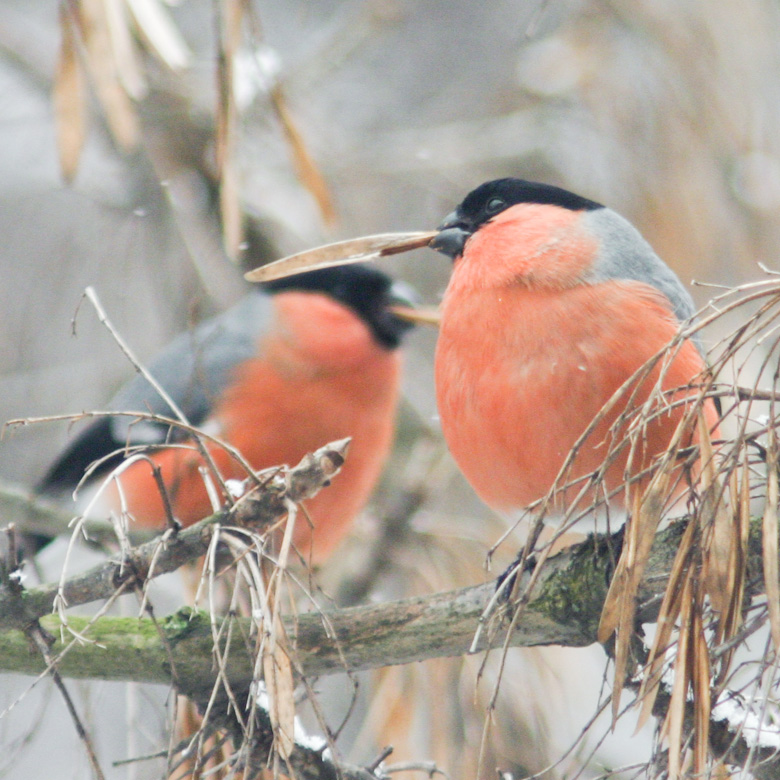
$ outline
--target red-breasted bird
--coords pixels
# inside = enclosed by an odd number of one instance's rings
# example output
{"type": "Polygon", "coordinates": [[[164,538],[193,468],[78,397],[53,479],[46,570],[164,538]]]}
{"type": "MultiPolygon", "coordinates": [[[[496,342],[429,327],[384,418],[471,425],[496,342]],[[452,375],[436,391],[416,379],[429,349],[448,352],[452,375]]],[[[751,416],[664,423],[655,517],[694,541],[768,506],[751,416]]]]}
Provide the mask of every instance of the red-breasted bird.
{"type": "MultiPolygon", "coordinates": [[[[681,324],[695,313],[691,298],[677,278],[630,223],[604,206],[557,187],[511,178],[487,182],[471,192],[444,221],[430,245],[453,259],[452,274],[442,302],[441,328],[435,358],[436,393],[443,431],[452,454],[469,482],[488,505],[502,511],[521,509],[548,493],[574,444],[622,384],[672,340],[681,324]]],[[[638,409],[659,380],[663,391],[702,384],[706,367],[696,342],[685,341],[670,361],[662,361],[607,413],[581,446],[564,481],[595,473],[604,463],[612,440],[610,429],[629,404],[638,409]]],[[[635,475],[668,449],[685,407],[679,406],[649,422],[638,436],[628,471],[635,475]]],[[[606,486],[611,491],[625,482],[628,446],[605,471],[606,486]]],[[[712,402],[703,406],[708,424],[714,428],[718,419],[712,402]]]]}
{"type": "MultiPolygon", "coordinates": [[[[316,563],[327,557],[349,529],[352,521],[367,502],[392,445],[402,359],[397,348],[410,324],[398,318],[391,309],[394,304],[410,305],[407,294],[383,273],[363,265],[330,269],[283,279],[252,293],[232,309],[175,340],[150,367],[151,373],[186,414],[188,421],[236,447],[256,470],[280,464],[296,464],[304,455],[335,439],[353,437],[348,456],[339,476],[306,505],[314,530],[302,518],[296,526],[294,542],[302,554],[316,563]]],[[[93,461],[106,458],[95,478],[121,462],[129,445],[156,445],[147,454],[161,469],[175,517],[186,526],[213,512],[200,470],[204,465],[202,455],[187,445],[187,438],[168,426],[124,417],[96,418],[60,455],[40,484],[47,493],[73,489],[93,461]]],[[[124,469],[119,479],[129,514],[140,527],[163,528],[166,520],[161,497],[148,461],[141,459],[124,469]]],[[[171,409],[140,373],[113,398],[110,411],[141,411],[173,417],[171,409]]],[[[224,478],[246,478],[246,473],[222,448],[208,444],[209,452],[224,478]]],[[[94,516],[106,516],[121,509],[117,488],[111,487],[91,510],[94,516]]]]}
{"type": "MultiPolygon", "coordinates": [[[[694,339],[670,346],[683,322],[695,314],[692,300],[678,279],[631,224],[605,206],[556,187],[511,178],[488,182],[473,190],[444,221],[430,246],[453,258],[453,271],[444,296],[435,364],[437,401],[445,438],[464,475],[487,504],[499,510],[518,510],[545,496],[556,483],[584,477],[585,483],[558,494],[554,509],[565,512],[591,475],[603,474],[603,486],[587,499],[615,492],[609,504],[628,508],[628,528],[602,611],[597,637],[604,642],[616,633],[612,716],[619,717],[621,688],[629,672],[630,642],[635,630],[637,593],[655,530],[671,500],[686,493],[677,455],[689,445],[701,445],[702,458],[690,466],[693,481],[704,471],[716,486],[710,437],[717,431],[718,414],[713,400],[700,398],[708,382],[706,363],[694,339]],[[640,474],[654,465],[664,465],[655,478],[640,474]],[[578,448],[567,473],[560,474],[573,448],[578,448]],[[623,484],[631,478],[628,498],[623,484]]],[[[707,601],[721,617],[716,642],[728,641],[739,622],[740,572],[730,571],[731,555],[740,543],[730,513],[710,510],[694,516],[688,527],[700,535],[686,533],[674,564],[673,590],[664,598],[649,671],[645,668],[640,724],[650,715],[675,624],[679,626],[679,652],[674,665],[676,702],[663,729],[670,740],[669,775],[678,777],[684,741],[681,713],[689,691],[696,702],[693,773],[704,774],[707,754],[711,679],[704,614],[707,601]]]]}

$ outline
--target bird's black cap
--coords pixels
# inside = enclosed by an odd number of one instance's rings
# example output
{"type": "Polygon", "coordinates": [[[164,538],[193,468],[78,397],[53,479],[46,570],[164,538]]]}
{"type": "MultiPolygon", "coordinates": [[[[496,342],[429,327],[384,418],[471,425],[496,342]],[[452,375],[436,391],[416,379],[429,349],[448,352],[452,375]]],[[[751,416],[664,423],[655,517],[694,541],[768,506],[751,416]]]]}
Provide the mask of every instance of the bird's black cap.
{"type": "Polygon", "coordinates": [[[384,273],[372,267],[356,264],[322,269],[291,276],[263,284],[261,288],[272,294],[293,290],[323,293],[353,310],[368,326],[377,342],[387,349],[394,349],[399,346],[403,336],[414,324],[393,314],[389,307],[393,305],[414,306],[413,293],[409,287],[394,281],[384,273]]]}
{"type": "Polygon", "coordinates": [[[556,186],[514,178],[504,178],[486,182],[470,192],[451,214],[446,217],[439,227],[440,233],[429,246],[454,258],[462,253],[466,239],[480,227],[500,213],[514,205],[521,203],[550,204],[574,211],[589,211],[603,208],[603,205],[556,186]]]}
{"type": "Polygon", "coordinates": [[[477,227],[507,208],[520,203],[548,204],[575,211],[603,209],[603,205],[556,186],[514,178],[504,178],[483,183],[467,195],[457,209],[458,213],[465,219],[469,220],[477,227]]]}

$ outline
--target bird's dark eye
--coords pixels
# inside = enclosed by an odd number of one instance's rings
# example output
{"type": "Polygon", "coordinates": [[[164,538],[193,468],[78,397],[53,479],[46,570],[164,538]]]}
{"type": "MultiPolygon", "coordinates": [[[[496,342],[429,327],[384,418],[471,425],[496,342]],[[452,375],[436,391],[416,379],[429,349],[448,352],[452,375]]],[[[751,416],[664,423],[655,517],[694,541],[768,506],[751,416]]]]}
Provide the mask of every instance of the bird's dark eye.
{"type": "Polygon", "coordinates": [[[493,197],[486,203],[485,210],[488,215],[493,215],[498,213],[506,207],[506,203],[502,198],[498,197],[493,197]]]}

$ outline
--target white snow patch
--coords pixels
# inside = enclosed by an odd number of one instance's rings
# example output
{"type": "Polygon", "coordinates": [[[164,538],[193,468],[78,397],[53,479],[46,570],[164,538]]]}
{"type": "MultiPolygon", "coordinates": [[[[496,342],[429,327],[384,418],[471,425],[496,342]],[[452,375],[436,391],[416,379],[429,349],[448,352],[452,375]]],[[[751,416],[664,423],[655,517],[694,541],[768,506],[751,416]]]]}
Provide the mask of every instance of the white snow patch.
{"type": "Polygon", "coordinates": [[[727,721],[730,730],[735,732],[740,731],[749,748],[755,746],[762,748],[780,749],[780,709],[775,702],[764,702],[761,697],[755,697],[749,702],[744,701],[743,697],[733,692],[724,691],[720,696],[712,712],[712,718],[716,721],[727,721]]]}

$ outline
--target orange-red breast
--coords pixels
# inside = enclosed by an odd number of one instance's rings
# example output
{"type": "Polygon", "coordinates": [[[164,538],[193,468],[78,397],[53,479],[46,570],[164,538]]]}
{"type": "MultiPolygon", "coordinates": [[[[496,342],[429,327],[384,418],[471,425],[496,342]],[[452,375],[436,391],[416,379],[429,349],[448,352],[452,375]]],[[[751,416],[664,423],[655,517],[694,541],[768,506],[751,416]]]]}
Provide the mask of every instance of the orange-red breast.
{"type": "MultiPolygon", "coordinates": [[[[353,438],[345,465],[334,482],[306,504],[315,530],[300,519],[294,539],[300,551],[318,563],[334,549],[370,496],[391,447],[399,388],[401,360],[397,348],[409,325],[391,313],[390,305],[409,302],[401,289],[379,270],[353,265],[287,278],[253,293],[228,312],[177,338],[150,367],[153,375],[185,413],[189,421],[238,448],[255,469],[297,462],[306,454],[331,441],[349,436],[353,438]]],[[[213,511],[201,473],[204,461],[194,448],[159,444],[187,445],[187,438],[163,425],[117,417],[97,419],[58,458],[42,482],[43,491],[72,490],[91,462],[115,452],[102,468],[119,465],[127,445],[158,445],[147,454],[160,467],[176,518],[187,526],[213,511]]],[[[163,527],[166,521],[161,498],[147,461],[141,459],[124,469],[119,479],[129,514],[140,527],[163,527]]],[[[118,393],[109,407],[113,411],[140,411],[172,416],[171,409],[140,374],[118,393]]],[[[221,448],[208,444],[209,452],[224,478],[245,478],[245,471],[221,448]]],[[[120,511],[117,488],[110,488],[91,510],[94,515],[120,511]]]]}
{"type": "MultiPolygon", "coordinates": [[[[508,178],[488,182],[473,190],[445,220],[431,246],[453,258],[453,272],[443,300],[441,327],[435,362],[437,400],[445,438],[463,473],[484,501],[498,510],[517,510],[544,496],[551,488],[571,448],[620,386],[673,339],[681,322],[694,314],[692,299],[675,276],[628,221],[602,205],[554,186],[508,178]]],[[[697,345],[688,339],[667,364],[660,363],[634,388],[633,407],[643,404],[659,378],[664,391],[702,382],[706,365],[697,345]]],[[[642,432],[628,470],[635,475],[668,448],[685,408],[680,406],[655,418],[642,432]]],[[[604,418],[581,446],[567,480],[592,474],[603,465],[611,441],[610,428],[629,403],[628,394],[604,418]]],[[[616,489],[625,480],[628,446],[605,472],[607,489],[616,489]]],[[[713,404],[708,401],[704,410],[710,426],[718,422],[713,404]]]]}

